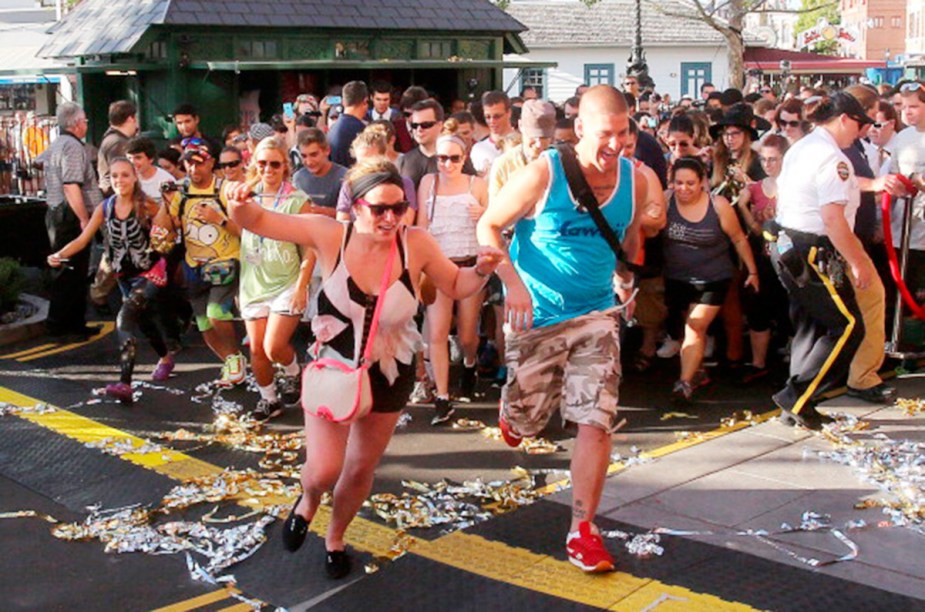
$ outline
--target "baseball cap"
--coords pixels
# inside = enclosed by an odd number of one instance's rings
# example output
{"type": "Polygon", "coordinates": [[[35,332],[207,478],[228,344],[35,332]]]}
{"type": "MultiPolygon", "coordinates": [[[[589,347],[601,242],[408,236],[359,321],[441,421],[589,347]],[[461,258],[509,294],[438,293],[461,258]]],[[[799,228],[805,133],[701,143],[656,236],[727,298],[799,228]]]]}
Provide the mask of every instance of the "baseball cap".
{"type": "Polygon", "coordinates": [[[276,136],[272,126],[266,123],[259,122],[252,125],[249,130],[248,134],[250,138],[257,142],[259,142],[266,138],[276,136]]]}
{"type": "Polygon", "coordinates": [[[545,101],[535,100],[528,100],[522,105],[519,123],[520,131],[524,138],[553,138],[555,132],[556,114],[555,109],[551,103],[545,101]]]}
{"type": "Polygon", "coordinates": [[[858,122],[860,126],[876,123],[866,113],[860,102],[852,95],[846,92],[840,91],[834,93],[830,96],[830,100],[834,107],[836,114],[846,114],[852,119],[858,122]]]}
{"type": "Polygon", "coordinates": [[[212,158],[207,145],[197,144],[188,144],[184,149],[184,151],[181,157],[181,161],[192,161],[196,163],[203,163],[212,158]]]}

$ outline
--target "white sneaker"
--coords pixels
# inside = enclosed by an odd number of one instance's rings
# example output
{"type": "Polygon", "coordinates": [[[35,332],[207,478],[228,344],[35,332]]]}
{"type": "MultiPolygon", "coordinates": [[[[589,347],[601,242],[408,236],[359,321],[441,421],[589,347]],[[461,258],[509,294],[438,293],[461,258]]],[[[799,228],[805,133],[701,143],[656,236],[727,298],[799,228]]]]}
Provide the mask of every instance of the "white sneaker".
{"type": "Polygon", "coordinates": [[[665,340],[661,346],[657,349],[656,354],[659,358],[667,359],[675,356],[680,352],[681,346],[680,342],[673,339],[669,336],[666,336],[665,340]]]}

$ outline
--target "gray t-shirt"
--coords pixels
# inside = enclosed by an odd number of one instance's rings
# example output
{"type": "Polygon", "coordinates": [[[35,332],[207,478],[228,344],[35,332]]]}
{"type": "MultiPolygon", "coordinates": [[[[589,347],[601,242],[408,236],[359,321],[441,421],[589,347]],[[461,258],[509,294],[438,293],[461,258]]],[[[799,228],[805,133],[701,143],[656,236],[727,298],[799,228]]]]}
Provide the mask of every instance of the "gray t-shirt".
{"type": "Polygon", "coordinates": [[[344,166],[334,163],[326,175],[320,177],[313,174],[306,168],[299,169],[293,176],[293,184],[309,196],[315,205],[330,208],[336,207],[342,183],[347,170],[344,166]]]}
{"type": "Polygon", "coordinates": [[[41,157],[44,164],[47,202],[51,208],[65,203],[64,184],[76,184],[80,186],[87,211],[91,213],[102,200],[102,194],[98,186],[94,164],[83,142],[70,133],[62,131],[41,157]]]}
{"type": "MultiPolygon", "coordinates": [[[[919,132],[913,125],[906,128],[894,137],[892,144],[893,148],[890,160],[890,168],[891,172],[908,176],[913,173],[921,175],[925,173],[925,131],[919,132]]],[[[920,192],[914,199],[910,234],[910,247],[917,250],[925,250],[925,193],[920,192]]],[[[900,246],[902,237],[901,233],[903,217],[902,200],[896,200],[892,209],[891,227],[893,234],[894,246],[900,246]]]]}

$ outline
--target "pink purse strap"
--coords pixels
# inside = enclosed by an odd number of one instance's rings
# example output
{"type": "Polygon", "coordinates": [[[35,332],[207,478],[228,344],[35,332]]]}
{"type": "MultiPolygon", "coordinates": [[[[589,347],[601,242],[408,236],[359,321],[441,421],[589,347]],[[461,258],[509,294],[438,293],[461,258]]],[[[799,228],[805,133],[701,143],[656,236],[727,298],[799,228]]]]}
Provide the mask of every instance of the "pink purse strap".
{"type": "Polygon", "coordinates": [[[381,281],[380,290],[376,302],[374,313],[362,359],[361,365],[365,365],[369,364],[374,340],[377,333],[380,316],[384,301],[385,295],[388,289],[391,272],[397,252],[397,246],[399,237],[396,234],[396,238],[392,243],[381,281]]]}

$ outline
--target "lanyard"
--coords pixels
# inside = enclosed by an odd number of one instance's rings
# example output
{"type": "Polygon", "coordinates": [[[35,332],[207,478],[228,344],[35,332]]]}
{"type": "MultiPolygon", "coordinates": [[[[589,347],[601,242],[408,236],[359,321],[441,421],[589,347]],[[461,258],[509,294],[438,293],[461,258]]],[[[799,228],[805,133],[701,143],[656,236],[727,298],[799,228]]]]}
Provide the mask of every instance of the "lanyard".
{"type": "MultiPolygon", "coordinates": [[[[291,183],[283,182],[275,195],[275,198],[271,210],[275,212],[283,197],[288,196],[293,190],[291,183]]],[[[258,254],[262,251],[263,245],[265,239],[262,235],[258,235],[258,245],[257,250],[258,254]]],[[[254,195],[261,198],[266,197],[270,197],[270,194],[259,193],[254,195]]]]}

